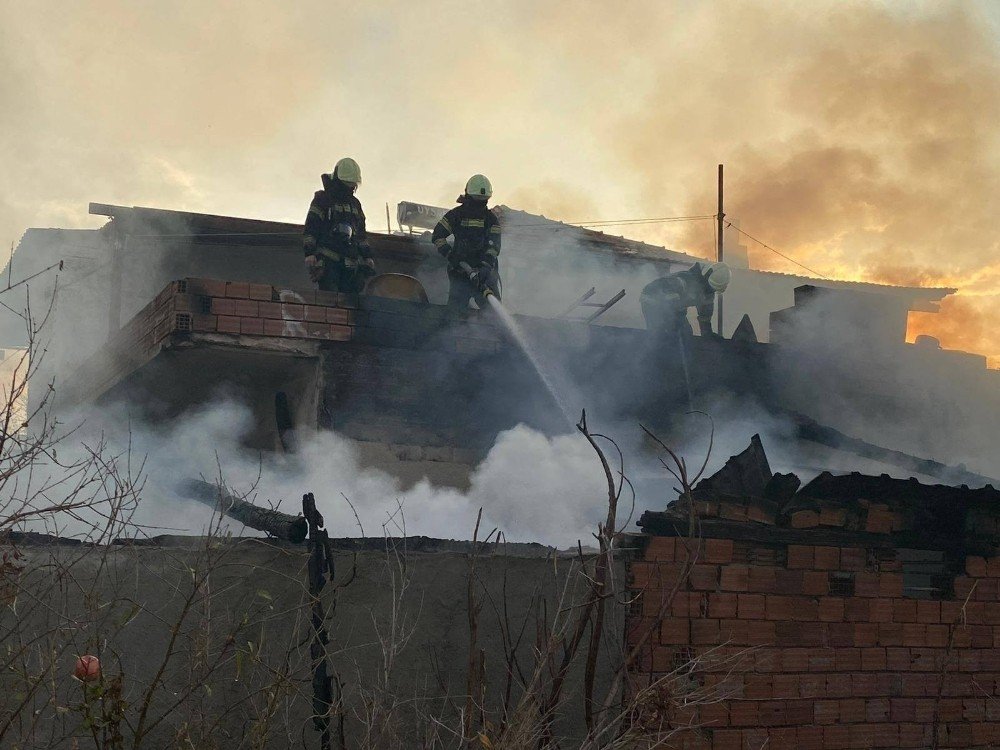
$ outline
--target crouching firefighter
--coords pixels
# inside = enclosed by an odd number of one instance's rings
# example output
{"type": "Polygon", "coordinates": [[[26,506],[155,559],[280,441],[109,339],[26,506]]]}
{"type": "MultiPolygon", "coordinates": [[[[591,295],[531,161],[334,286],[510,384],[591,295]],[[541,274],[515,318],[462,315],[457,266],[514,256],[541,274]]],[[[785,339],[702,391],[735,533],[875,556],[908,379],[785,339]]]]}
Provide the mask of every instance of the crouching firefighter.
{"type": "Polygon", "coordinates": [[[449,290],[448,306],[454,310],[468,309],[469,299],[474,299],[479,309],[486,308],[486,298],[490,293],[500,298],[499,257],[501,242],[501,229],[496,215],[486,207],[492,195],[492,185],[484,175],[476,174],[468,180],[463,195],[457,198],[459,205],[446,213],[433,229],[432,241],[448,262],[449,290]],[[447,241],[451,235],[454,239],[454,245],[447,241]]]}
{"type": "Polygon", "coordinates": [[[332,173],[322,175],[323,190],[316,192],[307,213],[303,235],[304,261],[310,277],[322,291],[357,293],[363,289],[368,278],[375,273],[375,266],[367,240],[365,218],[360,201],[353,195],[362,181],[359,165],[352,158],[342,158],[336,165],[332,173]]]}
{"type": "Polygon", "coordinates": [[[727,265],[721,262],[703,266],[697,262],[689,269],[657,279],[646,286],[641,293],[640,302],[647,329],[675,336],[679,334],[694,335],[687,317],[688,308],[695,307],[701,336],[707,337],[719,337],[712,329],[715,295],[725,291],[731,281],[731,271],[727,265]]]}

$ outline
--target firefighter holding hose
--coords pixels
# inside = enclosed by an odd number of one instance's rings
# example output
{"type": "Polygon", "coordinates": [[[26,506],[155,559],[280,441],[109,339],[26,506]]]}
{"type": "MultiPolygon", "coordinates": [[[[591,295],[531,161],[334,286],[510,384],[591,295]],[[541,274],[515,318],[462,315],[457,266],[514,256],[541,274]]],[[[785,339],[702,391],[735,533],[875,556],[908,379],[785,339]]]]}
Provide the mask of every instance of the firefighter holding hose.
{"type": "Polygon", "coordinates": [[[454,310],[467,309],[470,299],[474,299],[480,310],[486,306],[486,297],[491,293],[499,298],[500,286],[498,258],[501,244],[501,230],[497,216],[486,206],[493,193],[491,183],[484,175],[476,174],[468,180],[463,195],[458,198],[459,205],[446,213],[436,225],[432,234],[433,243],[448,262],[449,289],[448,306],[454,310]],[[448,237],[454,237],[453,244],[448,243],[448,237]]]}
{"type": "Polygon", "coordinates": [[[306,267],[310,277],[322,291],[357,293],[363,289],[368,278],[375,274],[375,266],[367,240],[365,217],[360,201],[354,195],[361,182],[361,172],[356,160],[349,158],[339,159],[332,173],[321,175],[323,189],[316,192],[308,210],[303,235],[303,245],[306,267]]]}
{"type": "Polygon", "coordinates": [[[715,296],[724,292],[731,281],[731,271],[725,263],[718,262],[704,267],[698,262],[686,270],[660,278],[647,285],[641,293],[640,302],[647,329],[671,335],[683,334],[694,335],[687,317],[687,309],[695,307],[701,336],[707,337],[719,337],[712,329],[712,320],[715,296]]]}

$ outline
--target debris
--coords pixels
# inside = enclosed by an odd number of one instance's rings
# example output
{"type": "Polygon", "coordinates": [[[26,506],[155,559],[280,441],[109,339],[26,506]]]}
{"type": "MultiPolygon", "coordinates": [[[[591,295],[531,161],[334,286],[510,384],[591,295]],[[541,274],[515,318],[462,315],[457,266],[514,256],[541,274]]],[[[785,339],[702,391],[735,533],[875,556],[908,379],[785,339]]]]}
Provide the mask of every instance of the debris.
{"type": "Polygon", "coordinates": [[[178,485],[177,492],[183,496],[216,508],[221,512],[253,529],[265,532],[276,538],[298,544],[305,540],[308,529],[306,519],[301,516],[292,516],[273,509],[262,508],[233,495],[223,487],[200,480],[188,479],[178,485]]]}
{"type": "Polygon", "coordinates": [[[755,343],[759,341],[750,317],[745,313],[736,328],[731,338],[732,341],[737,341],[755,343]]]}
{"type": "Polygon", "coordinates": [[[766,497],[767,488],[773,477],[759,434],[755,434],[746,450],[728,460],[723,468],[710,477],[702,480],[694,489],[694,497],[717,497],[721,495],[737,496],[766,497]]]}

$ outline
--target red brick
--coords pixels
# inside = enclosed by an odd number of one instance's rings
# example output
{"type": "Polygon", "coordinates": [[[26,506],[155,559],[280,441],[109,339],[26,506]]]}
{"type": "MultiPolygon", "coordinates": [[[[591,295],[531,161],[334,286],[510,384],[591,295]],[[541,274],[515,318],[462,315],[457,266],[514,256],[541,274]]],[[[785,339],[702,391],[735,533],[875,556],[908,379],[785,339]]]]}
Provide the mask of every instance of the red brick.
{"type": "Polygon", "coordinates": [[[230,281],[226,283],[226,292],[225,296],[231,298],[240,298],[245,299],[249,297],[249,284],[246,282],[238,282],[230,281]]]}
{"type": "Polygon", "coordinates": [[[903,596],[903,578],[901,574],[891,573],[881,573],[879,576],[879,596],[888,598],[899,597],[903,596]]]}
{"type": "Polygon", "coordinates": [[[910,670],[912,661],[910,649],[902,647],[888,647],[886,650],[886,667],[889,671],[898,672],[910,670]]]}
{"type": "Polygon", "coordinates": [[[860,649],[854,648],[848,648],[846,649],[837,649],[835,652],[835,667],[837,671],[850,672],[856,671],[861,669],[861,656],[860,649]]]}
{"type": "Polygon", "coordinates": [[[809,528],[813,528],[820,525],[820,516],[816,511],[810,510],[800,510],[792,513],[790,517],[790,527],[796,529],[809,528]]]}
{"type": "Polygon", "coordinates": [[[846,571],[861,571],[866,568],[867,560],[867,551],[863,548],[842,548],[840,551],[840,569],[846,571]]]}
{"type": "Polygon", "coordinates": [[[644,559],[648,561],[652,561],[673,562],[675,558],[675,552],[676,540],[674,537],[662,536],[653,536],[648,539],[644,553],[644,559]]]}
{"type": "Polygon", "coordinates": [[[864,699],[855,698],[839,700],[839,722],[847,724],[862,722],[866,721],[866,704],[864,699]]]}
{"type": "Polygon", "coordinates": [[[828,644],[832,647],[849,647],[857,645],[856,638],[856,626],[850,623],[830,623],[828,626],[828,644]]]}
{"type": "Polygon", "coordinates": [[[737,595],[733,593],[714,593],[708,595],[708,616],[712,618],[735,618],[737,615],[737,595]]]}
{"type": "Polygon", "coordinates": [[[759,715],[759,722],[761,727],[773,727],[783,725],[786,721],[786,704],[782,701],[763,701],[758,705],[759,715]]]}
{"type": "Polygon", "coordinates": [[[304,305],[298,304],[283,303],[281,306],[281,310],[282,318],[286,320],[304,320],[304,305]]]}
{"type": "Polygon", "coordinates": [[[827,693],[828,697],[850,698],[853,694],[851,675],[831,674],[827,676],[827,693]]]}
{"type": "Polygon", "coordinates": [[[823,597],[818,600],[818,617],[820,621],[829,622],[841,622],[844,618],[844,601],[842,598],[828,597],[823,597]]]}
{"type": "Polygon", "coordinates": [[[826,596],[829,592],[829,574],[824,572],[810,571],[804,571],[802,581],[802,594],[809,596],[826,596]]]}
{"type": "Polygon", "coordinates": [[[771,645],[776,642],[775,622],[756,620],[747,621],[747,633],[748,645],[757,646],[771,645]]]}
{"type": "Polygon", "coordinates": [[[796,729],[796,738],[794,747],[798,750],[821,750],[824,748],[823,739],[823,728],[818,726],[801,726],[796,729]]]}
{"type": "Polygon", "coordinates": [[[187,292],[191,294],[208,296],[213,297],[224,297],[226,294],[226,282],[220,280],[197,278],[185,278],[187,288],[187,292]]]}
{"type": "Polygon", "coordinates": [[[870,611],[869,619],[874,623],[891,622],[893,618],[892,604],[892,600],[879,598],[871,600],[869,611],[870,611]]]}
{"type": "Polygon", "coordinates": [[[281,312],[281,304],[276,302],[258,302],[259,317],[273,319],[279,319],[282,317],[281,312]]]}
{"type": "Polygon", "coordinates": [[[709,538],[705,540],[705,562],[712,564],[727,564],[732,562],[733,554],[733,541],[730,539],[709,538]]]}
{"type": "Polygon", "coordinates": [[[788,570],[780,568],[775,570],[775,593],[786,595],[797,595],[802,593],[803,570],[788,570]]]}
{"type": "Polygon", "coordinates": [[[754,701],[749,700],[745,701],[733,701],[730,705],[729,719],[732,726],[755,727],[759,725],[759,719],[758,704],[754,701]]]}
{"type": "Polygon", "coordinates": [[[775,588],[775,569],[772,567],[760,566],[752,566],[749,570],[749,591],[763,593],[773,593],[775,588]]]}
{"type": "MultiPolygon", "coordinates": [[[[690,592],[678,591],[673,596],[670,606],[670,612],[674,617],[695,618],[702,616],[707,609],[707,605],[704,601],[704,594],[697,592],[690,592]]],[[[664,595],[669,596],[669,592],[664,591],[664,595]]],[[[647,592],[646,597],[650,594],[647,592]]]]}
{"type": "Polygon", "coordinates": [[[855,697],[874,696],[878,691],[878,675],[871,673],[855,673],[850,675],[851,689],[850,696],[855,697]]]}
{"type": "Polygon", "coordinates": [[[866,517],[865,530],[870,533],[883,534],[890,534],[893,528],[894,514],[888,511],[885,506],[872,505],[869,509],[866,517]]]}
{"type": "Polygon", "coordinates": [[[879,625],[874,623],[859,623],[854,626],[854,645],[861,647],[873,647],[879,645],[879,625]]]}
{"type": "Polygon", "coordinates": [[[697,619],[690,622],[691,639],[690,643],[698,645],[715,645],[719,644],[721,639],[719,621],[712,619],[697,619]]]}
{"type": "Polygon", "coordinates": [[[855,596],[866,597],[875,597],[879,596],[879,579],[878,574],[862,572],[855,573],[855,596]]]}
{"type": "Polygon", "coordinates": [[[785,709],[786,723],[792,725],[811,725],[814,721],[814,702],[807,700],[789,700],[785,702],[785,709]]]}
{"type": "MultiPolygon", "coordinates": [[[[871,743],[862,745],[862,747],[889,748],[898,748],[899,744],[899,733],[898,728],[895,724],[881,723],[879,724],[870,724],[866,727],[857,727],[855,728],[870,730],[869,732],[863,732],[861,738],[864,743],[871,743]]],[[[852,743],[854,739],[853,734],[854,728],[852,728],[852,743]]]]}
{"type": "Polygon", "coordinates": [[[772,697],[779,699],[784,699],[799,698],[799,676],[792,674],[777,674],[772,677],[772,697]]]}
{"type": "Polygon", "coordinates": [[[326,310],[326,322],[337,325],[353,325],[354,321],[354,316],[352,312],[346,309],[329,307],[324,309],[326,310]]]}
{"type": "MultiPolygon", "coordinates": [[[[738,617],[745,619],[765,619],[765,596],[760,594],[741,594],[737,594],[738,610],[738,617]]],[[[725,570],[723,570],[723,577],[725,574],[725,570]]]]}
{"type": "Polygon", "coordinates": [[[846,511],[841,508],[822,508],[819,515],[819,521],[820,525],[826,526],[843,527],[846,522],[846,511]]]}
{"type": "Polygon", "coordinates": [[[835,547],[818,546],[814,548],[815,550],[815,568],[819,570],[838,570],[840,566],[840,549],[835,547]]]}
{"type": "Polygon", "coordinates": [[[742,739],[742,733],[736,729],[720,729],[712,732],[712,750],[743,750],[742,739]]]}
{"type": "Polygon", "coordinates": [[[311,322],[326,323],[326,308],[320,306],[310,305],[304,305],[304,320],[311,322]]]}
{"type": "Polygon", "coordinates": [[[835,670],[835,654],[834,650],[827,648],[809,649],[808,664],[808,669],[812,672],[829,672],[835,670]]]}
{"type": "Polygon", "coordinates": [[[940,623],[940,607],[939,602],[930,600],[918,600],[917,605],[917,622],[922,623],[940,623]]]}
{"type": "Polygon", "coordinates": [[[231,316],[236,316],[236,301],[231,299],[219,298],[212,298],[211,303],[210,310],[212,314],[231,316]]]}
{"type": "Polygon", "coordinates": [[[235,304],[235,312],[234,314],[240,317],[248,317],[253,318],[259,316],[258,302],[247,299],[238,299],[236,300],[232,300],[235,304]]]}
{"type": "Polygon", "coordinates": [[[684,645],[691,642],[690,632],[691,628],[691,621],[684,619],[676,619],[666,618],[661,621],[659,638],[660,643],[684,645]]]}
{"type": "Polygon", "coordinates": [[[894,599],[892,603],[893,607],[893,621],[902,623],[907,622],[916,622],[917,602],[911,599],[894,599]]]}
{"type": "Polygon", "coordinates": [[[884,671],[887,667],[887,662],[886,649],[882,648],[863,648],[861,651],[861,669],[865,671],[884,671]]]}
{"type": "Polygon", "coordinates": [[[219,315],[217,319],[217,331],[224,333],[240,333],[240,318],[231,316],[219,315]]]}
{"type": "Polygon", "coordinates": [[[967,556],[965,562],[965,569],[968,576],[975,578],[987,577],[987,563],[985,558],[977,556],[967,556]]]}
{"type": "MultiPolygon", "coordinates": [[[[984,622],[991,625],[995,625],[1000,624],[1000,602],[991,602],[985,602],[985,615],[984,622]]],[[[919,616],[919,606],[918,608],[918,618],[919,616]]]]}
{"type": "Polygon", "coordinates": [[[339,341],[350,341],[353,335],[352,328],[348,326],[330,325],[330,340],[339,341]]]}
{"type": "Polygon", "coordinates": [[[279,320],[265,319],[263,322],[263,334],[269,336],[281,336],[285,335],[286,327],[285,321],[279,320]]]}
{"type": "Polygon", "coordinates": [[[259,318],[240,318],[240,333],[247,335],[263,335],[263,320],[259,318]]]}
{"type": "Polygon", "coordinates": [[[767,595],[765,598],[766,617],[770,620],[792,620],[794,615],[794,609],[797,599],[793,597],[777,595],[767,595]]]}
{"type": "Polygon", "coordinates": [[[852,597],[845,599],[845,619],[850,622],[867,622],[870,618],[870,603],[868,599],[852,597]]]}
{"type": "Polygon", "coordinates": [[[850,727],[844,725],[824,726],[824,748],[827,750],[844,750],[850,747],[850,727]]]}
{"type": "Polygon", "coordinates": [[[192,328],[193,331],[204,332],[217,331],[217,315],[197,314],[191,314],[192,328]]]}
{"type": "Polygon", "coordinates": [[[250,299],[268,301],[272,300],[273,289],[271,285],[251,283],[248,286],[248,295],[250,299]]]}
{"type": "Polygon", "coordinates": [[[814,559],[815,548],[811,546],[793,545],[789,545],[787,552],[787,567],[790,569],[810,569],[814,567],[814,559]]]}
{"type": "Polygon", "coordinates": [[[899,729],[899,748],[926,748],[931,747],[932,741],[932,728],[918,724],[900,724],[899,729]]]}
{"type": "Polygon", "coordinates": [[[929,624],[926,629],[926,644],[930,647],[947,647],[949,643],[949,626],[945,625],[937,625],[929,624]]]}
{"type": "Polygon", "coordinates": [[[941,623],[947,624],[951,624],[960,622],[962,618],[962,602],[954,601],[940,601],[941,615],[941,623]]]}
{"type": "Polygon", "coordinates": [[[836,723],[840,720],[839,707],[839,701],[835,700],[817,700],[814,705],[814,723],[823,725],[836,723]]]}
{"type": "Polygon", "coordinates": [[[920,647],[926,645],[926,626],[918,623],[905,623],[903,626],[903,636],[902,641],[904,646],[911,647],[920,647]]]}
{"type": "Polygon", "coordinates": [[[726,565],[721,568],[719,588],[725,591],[744,592],[748,590],[749,582],[749,567],[740,565],[726,565]]]}
{"type": "Polygon", "coordinates": [[[788,648],[782,650],[781,655],[782,669],[787,672],[805,672],[809,670],[809,660],[812,650],[803,648],[788,648]]]}

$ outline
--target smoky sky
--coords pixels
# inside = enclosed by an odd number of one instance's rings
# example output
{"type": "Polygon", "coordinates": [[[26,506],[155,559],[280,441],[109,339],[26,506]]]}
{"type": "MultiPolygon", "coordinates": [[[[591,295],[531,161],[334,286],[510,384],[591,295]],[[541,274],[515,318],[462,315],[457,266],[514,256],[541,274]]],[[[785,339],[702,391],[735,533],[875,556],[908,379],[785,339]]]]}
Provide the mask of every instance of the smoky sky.
{"type": "MultiPolygon", "coordinates": [[[[100,221],[85,214],[88,200],[300,221],[320,173],[345,154],[357,158],[365,172],[361,196],[374,229],[384,229],[384,204],[406,199],[448,205],[474,171],[491,176],[498,201],[569,221],[715,213],[715,164],[726,163],[727,212],[746,230],[828,277],[961,288],[939,315],[913,315],[910,333],[938,334],[945,345],[1000,356],[1000,245],[994,228],[1000,179],[1000,12],[994,3],[710,2],[534,3],[157,2],[0,2],[0,163],[0,240],[7,246],[29,226],[97,226],[100,221]]],[[[702,255],[712,251],[711,221],[628,228],[631,235],[702,255]]],[[[747,243],[755,267],[791,272],[801,270],[752,242],[747,243]]]]}

